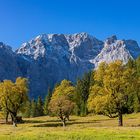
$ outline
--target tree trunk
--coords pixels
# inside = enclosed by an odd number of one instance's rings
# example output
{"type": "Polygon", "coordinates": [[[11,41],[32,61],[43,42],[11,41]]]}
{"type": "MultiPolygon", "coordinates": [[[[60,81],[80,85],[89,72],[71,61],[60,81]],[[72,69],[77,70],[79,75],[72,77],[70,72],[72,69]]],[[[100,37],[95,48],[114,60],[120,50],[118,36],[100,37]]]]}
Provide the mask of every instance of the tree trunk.
{"type": "Polygon", "coordinates": [[[17,125],[16,121],[13,121],[13,126],[16,127],[17,127],[17,125]]]}
{"type": "Polygon", "coordinates": [[[6,114],[5,119],[7,125],[8,121],[9,112],[6,112],[6,114]]]}
{"type": "Polygon", "coordinates": [[[68,121],[70,121],[69,116],[68,114],[66,117],[68,121]]]}
{"type": "Polygon", "coordinates": [[[14,127],[17,127],[17,121],[16,116],[18,115],[14,114],[11,114],[12,122],[14,127]]]}
{"type": "Polygon", "coordinates": [[[63,127],[67,126],[66,125],[66,122],[65,117],[62,122],[63,122],[63,127]]]}
{"type": "Polygon", "coordinates": [[[15,115],[13,118],[13,126],[16,127],[17,127],[17,120],[15,115]]]}
{"type": "Polygon", "coordinates": [[[123,117],[121,112],[119,112],[118,115],[118,126],[123,126],[123,117]]]}

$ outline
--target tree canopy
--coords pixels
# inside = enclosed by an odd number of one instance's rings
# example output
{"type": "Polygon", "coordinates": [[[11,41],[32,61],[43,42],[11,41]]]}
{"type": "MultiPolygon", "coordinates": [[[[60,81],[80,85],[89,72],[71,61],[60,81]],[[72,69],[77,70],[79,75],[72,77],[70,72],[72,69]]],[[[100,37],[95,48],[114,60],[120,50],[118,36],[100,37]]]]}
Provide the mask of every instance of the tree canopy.
{"type": "Polygon", "coordinates": [[[126,107],[132,92],[132,86],[134,70],[132,69],[127,68],[125,65],[123,65],[121,61],[116,61],[110,64],[102,63],[96,71],[95,73],[94,80],[95,78],[95,83],[91,88],[91,89],[88,101],[88,107],[89,111],[93,111],[96,113],[101,113],[107,116],[112,117],[117,117],[118,115],[119,121],[119,126],[122,126],[123,124],[122,119],[123,109],[126,107]]]}
{"type": "Polygon", "coordinates": [[[11,117],[12,117],[13,125],[16,126],[16,119],[18,111],[20,111],[20,110],[24,104],[28,99],[28,94],[27,96],[28,90],[28,80],[25,78],[18,77],[15,82],[13,82],[10,80],[4,80],[4,81],[0,83],[0,103],[3,110],[5,110],[10,113],[11,117]]]}
{"type": "Polygon", "coordinates": [[[69,119],[69,115],[71,114],[74,107],[74,105],[73,98],[75,89],[70,81],[64,80],[60,83],[60,85],[55,88],[50,101],[49,105],[48,109],[49,107],[50,112],[54,115],[58,116],[61,120],[63,122],[63,126],[65,126],[66,119],[70,120],[69,119]]]}

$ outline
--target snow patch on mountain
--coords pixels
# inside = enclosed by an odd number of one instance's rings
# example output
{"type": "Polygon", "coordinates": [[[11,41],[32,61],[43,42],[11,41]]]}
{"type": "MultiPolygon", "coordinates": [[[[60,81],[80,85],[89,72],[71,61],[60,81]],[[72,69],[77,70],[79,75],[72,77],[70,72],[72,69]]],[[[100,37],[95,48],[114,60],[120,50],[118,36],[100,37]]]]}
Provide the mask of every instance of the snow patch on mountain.
{"type": "Polygon", "coordinates": [[[125,64],[127,63],[129,59],[133,59],[137,58],[140,54],[140,49],[137,43],[136,42],[131,40],[132,41],[126,40],[128,41],[122,40],[117,40],[117,37],[115,36],[113,36],[109,38],[105,41],[104,46],[104,47],[101,52],[101,53],[98,54],[95,58],[95,59],[89,61],[95,65],[95,68],[97,68],[101,62],[105,62],[108,63],[112,62],[116,60],[121,60],[125,64]]]}
{"type": "Polygon", "coordinates": [[[88,34],[83,32],[83,33],[70,34],[64,35],[66,34],[44,34],[40,35],[33,39],[28,42],[24,43],[16,52],[17,56],[19,56],[18,63],[22,72],[24,77],[30,77],[30,92],[36,96],[39,92],[43,93],[47,92],[45,90],[49,87],[53,87],[56,83],[62,81],[60,80],[67,79],[73,82],[78,78],[82,76],[84,73],[89,71],[95,68],[98,68],[99,64],[104,61],[108,63],[112,62],[116,60],[122,60],[125,65],[129,59],[133,59],[137,58],[140,54],[140,48],[137,42],[133,40],[120,40],[114,35],[106,39],[104,42],[88,34]]]}

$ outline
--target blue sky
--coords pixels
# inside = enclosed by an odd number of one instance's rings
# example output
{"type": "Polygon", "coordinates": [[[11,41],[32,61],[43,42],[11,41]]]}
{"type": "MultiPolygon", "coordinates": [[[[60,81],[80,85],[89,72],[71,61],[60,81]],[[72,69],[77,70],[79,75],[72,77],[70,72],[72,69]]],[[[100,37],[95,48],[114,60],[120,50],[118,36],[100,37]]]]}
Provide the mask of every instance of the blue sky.
{"type": "Polygon", "coordinates": [[[133,39],[137,40],[140,45],[140,0],[0,0],[0,41],[11,45],[14,49],[19,47],[22,43],[27,41],[40,34],[45,33],[63,33],[70,34],[68,33],[87,32],[95,36],[99,39],[103,40],[109,36],[116,34],[119,39],[127,38],[125,39],[133,39]]]}

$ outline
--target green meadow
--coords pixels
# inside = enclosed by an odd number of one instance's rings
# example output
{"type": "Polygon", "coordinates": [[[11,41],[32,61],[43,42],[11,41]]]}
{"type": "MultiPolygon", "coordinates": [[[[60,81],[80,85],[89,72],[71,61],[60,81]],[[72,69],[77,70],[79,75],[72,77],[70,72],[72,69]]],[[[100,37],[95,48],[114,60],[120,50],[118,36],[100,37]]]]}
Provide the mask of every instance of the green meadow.
{"type": "Polygon", "coordinates": [[[18,127],[13,127],[12,125],[8,124],[4,124],[2,119],[1,118],[0,131],[0,140],[140,140],[140,113],[135,114],[125,115],[124,116],[124,126],[122,127],[118,127],[118,122],[117,118],[113,119],[100,115],[96,116],[91,116],[83,117],[71,116],[69,122],[67,122],[67,126],[63,129],[61,121],[56,117],[50,117],[46,116],[42,117],[30,118],[28,119],[24,118],[24,123],[20,124],[18,124],[18,127]]]}

